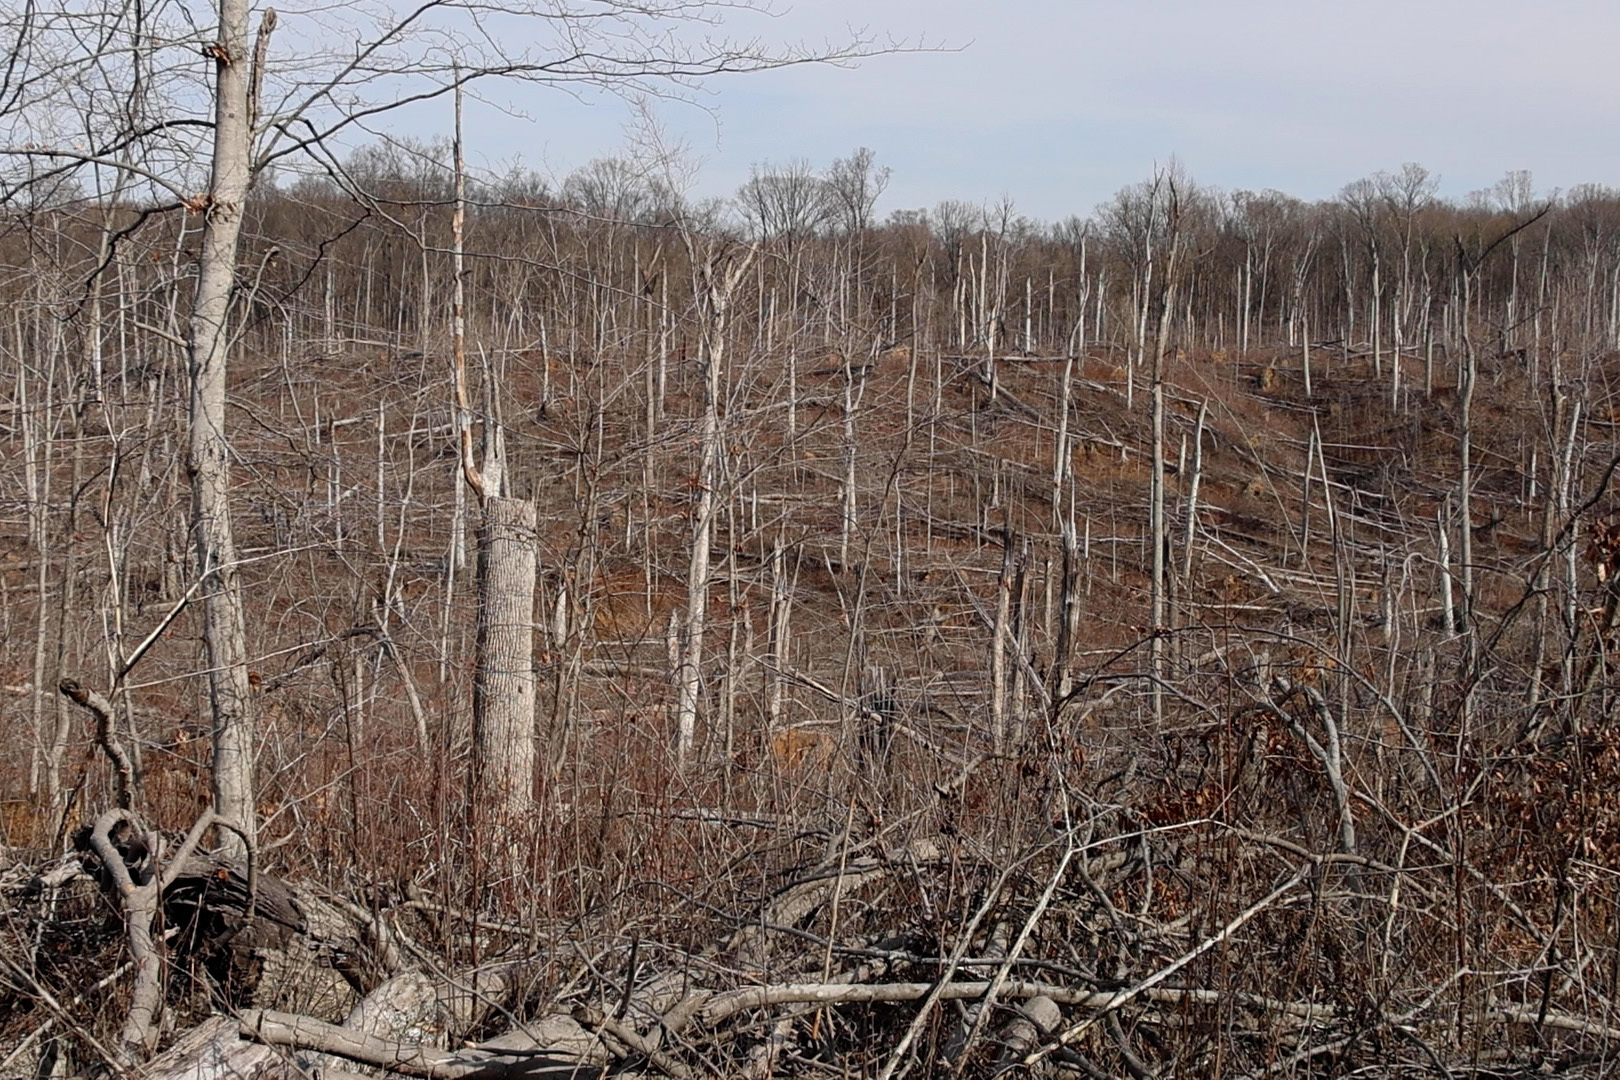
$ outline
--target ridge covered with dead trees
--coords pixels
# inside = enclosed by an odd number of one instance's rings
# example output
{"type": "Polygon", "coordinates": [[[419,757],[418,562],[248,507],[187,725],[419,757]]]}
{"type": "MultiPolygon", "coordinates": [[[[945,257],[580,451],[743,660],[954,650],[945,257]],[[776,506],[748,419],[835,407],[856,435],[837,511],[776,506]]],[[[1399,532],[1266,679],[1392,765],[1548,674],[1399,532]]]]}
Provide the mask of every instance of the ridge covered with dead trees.
{"type": "Polygon", "coordinates": [[[1155,172],[1083,218],[1039,225],[1004,203],[877,215],[887,173],[865,149],[829,166],[762,164],[732,200],[695,201],[656,163],[598,160],[553,187],[535,176],[468,177],[458,142],[379,145],[303,178],[261,176],[242,205],[230,285],[204,312],[219,206],[168,206],[139,177],[113,189],[10,161],[0,242],[0,689],[10,721],[0,735],[0,1076],[853,1076],[1603,1075],[1620,1045],[1620,757],[1611,654],[1620,602],[1616,377],[1620,377],[1620,192],[1594,185],[1542,196],[1523,173],[1455,202],[1417,165],[1368,177],[1326,202],[1202,188],[1177,167],[1155,172]]]}

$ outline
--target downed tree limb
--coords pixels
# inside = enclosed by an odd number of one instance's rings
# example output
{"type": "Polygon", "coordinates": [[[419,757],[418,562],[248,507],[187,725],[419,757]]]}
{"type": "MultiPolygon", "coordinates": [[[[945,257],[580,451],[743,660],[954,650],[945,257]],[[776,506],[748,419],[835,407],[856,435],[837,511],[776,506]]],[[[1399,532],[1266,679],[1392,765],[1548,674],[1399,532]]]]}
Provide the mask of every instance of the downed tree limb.
{"type": "MultiPolygon", "coordinates": [[[[575,1055],[561,1056],[545,1048],[523,1049],[507,1038],[480,1047],[448,1050],[372,1034],[365,1030],[332,1024],[309,1017],[270,1010],[248,1010],[238,1025],[241,1037],[263,1045],[323,1054],[425,1080],[460,1080],[466,1078],[567,1076],[588,1062],[575,1055]]],[[[932,994],[935,1001],[970,1001],[984,998],[994,986],[991,979],[949,983],[921,982],[864,984],[832,983],[783,984],[712,993],[703,1003],[677,1010],[712,1027],[749,1010],[791,1004],[848,1005],[919,1001],[932,994]]],[[[1147,1001],[1171,1005],[1236,1003],[1301,1025],[1339,1019],[1332,1006],[1282,1001],[1251,994],[1189,988],[1152,987],[1135,995],[1147,1001]]],[[[594,1031],[622,1055],[640,1057],[674,1080],[690,1080],[694,1070],[644,1034],[590,1006],[578,1006],[572,1016],[584,1029],[594,1031]]],[[[1097,991],[1010,979],[996,988],[1000,997],[1025,1001],[1047,1030],[1054,1028],[1058,1004],[1103,1010],[1117,1008],[1122,991],[1097,991]]],[[[1035,1042],[1033,1031],[1020,1029],[1028,1047],[1035,1042]]]]}
{"type": "Polygon", "coordinates": [[[105,811],[76,843],[95,855],[103,882],[116,894],[125,925],[126,942],[135,972],[129,1009],[119,1037],[118,1053],[123,1063],[132,1065],[149,1057],[157,1046],[157,1021],[163,998],[162,958],[153,928],[161,907],[164,890],[171,888],[207,830],[216,826],[242,836],[249,852],[247,918],[252,918],[257,879],[255,849],[239,825],[205,810],[168,866],[163,865],[162,838],[144,830],[139,819],[127,806],[105,811]]]}
{"type": "MultiPolygon", "coordinates": [[[[419,1043],[431,1043],[439,1011],[437,987],[433,980],[418,973],[403,973],[385,981],[354,1006],[342,1025],[343,1029],[357,1035],[391,1039],[403,1039],[419,1043]]],[[[323,1075],[333,1068],[341,1068],[345,1061],[336,1055],[321,1055],[316,1063],[323,1075]]]]}
{"type": "MultiPolygon", "coordinates": [[[[26,1049],[29,1043],[44,1035],[54,1023],[69,1028],[75,1027],[76,1020],[69,1007],[78,1003],[83,994],[64,1005],[47,987],[41,984],[34,972],[19,964],[4,952],[0,952],[0,987],[9,984],[26,987],[52,1015],[28,1036],[18,1042],[0,1063],[0,1070],[7,1070],[26,1049]]],[[[119,1056],[110,1048],[104,1045],[91,1032],[85,1031],[79,1035],[108,1070],[115,1075],[125,1075],[127,1071],[119,1056]]],[[[114,974],[120,978],[132,965],[126,964],[114,974]]],[[[109,978],[94,986],[90,990],[101,990],[109,978]]]]}
{"type": "Polygon", "coordinates": [[[293,1070],[281,1068],[281,1055],[270,1045],[243,1041],[238,1036],[237,1023],[229,1017],[215,1016],[186,1032],[170,1047],[143,1067],[140,1074],[147,1080],[236,1080],[243,1077],[261,1078],[290,1075],[293,1070]]]}
{"type": "Polygon", "coordinates": [[[685,1065],[661,1049],[651,1040],[639,1034],[630,1025],[603,1014],[600,1010],[582,1004],[574,1010],[573,1018],[585,1028],[610,1036],[635,1053],[641,1055],[662,1072],[676,1080],[687,1080],[692,1075],[685,1065]]]}
{"type": "Polygon", "coordinates": [[[167,852],[161,834],[149,831],[134,812],[116,808],[76,833],[73,842],[86,869],[126,913],[126,942],[137,974],[134,1022],[144,1025],[152,962],[162,960],[159,948],[143,962],[134,939],[161,914],[181,951],[205,963],[227,1001],[237,1005],[276,1006],[340,1019],[358,997],[381,981],[376,937],[342,905],[259,870],[255,853],[245,861],[224,858],[198,850],[210,829],[238,830],[236,824],[205,810],[183,841],[167,852]],[[131,915],[131,903],[143,909],[131,915]]]}
{"type": "Polygon", "coordinates": [[[1594,1036],[1609,1040],[1620,1040],[1620,1028],[1576,1016],[1555,1012],[1542,1013],[1535,1009],[1503,1009],[1492,1010],[1488,1015],[1510,1024],[1553,1029],[1594,1036]]]}
{"type": "Polygon", "coordinates": [[[331,1054],[366,1065],[425,1080],[452,1080],[501,1077],[523,1078],[572,1077],[578,1068],[576,1061],[551,1057],[545,1054],[509,1052],[494,1054],[470,1050],[457,1052],[390,1040],[299,1015],[266,1010],[248,1010],[241,1018],[239,1029],[241,1036],[269,1046],[331,1054]]]}
{"type": "MultiPolygon", "coordinates": [[[[984,899],[961,933],[961,938],[941,974],[941,979],[928,994],[903,1035],[888,1057],[879,1076],[881,1080],[889,1080],[907,1059],[910,1047],[918,1038],[926,1025],[932,1009],[941,999],[943,990],[954,975],[960,962],[967,954],[978,926],[994,909],[1007,883],[1020,866],[1017,861],[1004,867],[993,884],[989,888],[984,899]]],[[[996,986],[993,981],[984,993],[989,994],[996,986]]]]}
{"type": "Polygon", "coordinates": [[[1065,851],[1033,911],[1026,920],[1017,938],[996,971],[983,1001],[978,1008],[954,1058],[959,1063],[971,1048],[992,1010],[996,997],[1009,975],[1013,965],[1022,954],[1032,933],[1054,897],[1065,876],[1067,869],[1077,852],[1075,832],[1071,831],[1065,851]]]}
{"type": "MultiPolygon", "coordinates": [[[[1014,1071],[1023,1055],[1038,1046],[1044,1036],[1053,1031],[1061,1024],[1061,1013],[1056,1002],[1042,994],[1028,999],[1000,1032],[1001,1049],[993,1075],[998,1075],[1014,1071]]],[[[1038,1070],[1037,1075],[1046,1071],[1038,1070]]]]}
{"type": "MultiPolygon", "coordinates": [[[[385,982],[354,1007],[342,1026],[291,1013],[266,1013],[301,1034],[292,1041],[258,1037],[236,1018],[215,1016],[185,1034],[169,1049],[140,1069],[143,1080],[306,1080],[314,1073],[324,1080],[361,1080],[348,1066],[353,1061],[398,1072],[405,1071],[392,1061],[372,1060],[324,1047],[329,1043],[376,1052],[381,1045],[405,1049],[397,1056],[421,1058],[432,1069],[439,1060],[467,1061],[468,1057],[423,1044],[442,1037],[446,1003],[460,991],[419,973],[405,973],[385,982]],[[315,1032],[313,1038],[302,1038],[304,1032],[315,1032]]],[[[547,1071],[525,1071],[535,1063],[549,1064],[554,1058],[542,1056],[533,1049],[533,1041],[518,1038],[497,1050],[498,1039],[475,1059],[480,1068],[493,1068],[496,1075],[544,1077],[547,1071]]],[[[568,1058],[574,1066],[596,1064],[583,1053],[568,1058]]],[[[546,1028],[544,1024],[531,1024],[530,1030],[546,1028]]],[[[272,1032],[280,1030],[274,1023],[265,1029],[272,1032]]]]}
{"type": "Polygon", "coordinates": [[[793,927],[837,893],[849,893],[889,874],[901,857],[907,856],[923,862],[939,859],[940,847],[930,839],[913,840],[904,850],[885,857],[870,857],[852,860],[824,875],[791,884],[774,897],[759,921],[751,921],[738,929],[724,945],[743,967],[765,968],[766,964],[765,948],[770,929],[793,927]]]}
{"type": "Polygon", "coordinates": [[[113,707],[105,696],[71,678],[62,678],[57,686],[61,693],[92,715],[96,722],[98,742],[108,756],[115,769],[115,795],[119,809],[132,811],[137,790],[137,780],[132,760],[117,733],[113,707]]]}
{"type": "Polygon", "coordinates": [[[570,1015],[563,1013],[554,1013],[541,1019],[532,1019],[497,1037],[477,1043],[472,1048],[493,1053],[529,1054],[539,1052],[578,1062],[580,1066],[606,1066],[617,1056],[609,1045],[609,1039],[598,1033],[590,1032],[570,1015]]]}
{"type": "MultiPolygon", "coordinates": [[[[933,982],[898,982],[894,983],[811,983],[758,986],[717,993],[691,1010],[702,1024],[714,1026],[743,1011],[785,1004],[842,1005],[918,1001],[940,984],[933,982]]],[[[1213,1005],[1234,1001],[1261,1012],[1287,1016],[1301,1022],[1319,1022],[1338,1017],[1332,1005],[1290,1002],[1252,994],[1204,989],[1152,987],[1136,995],[1156,1003],[1213,1005]]],[[[1023,980],[1008,980],[1001,984],[997,996],[1023,1000],[1045,997],[1058,1004],[1104,1009],[1125,991],[1098,991],[1023,980]]],[[[993,987],[990,979],[946,983],[939,987],[939,1000],[973,1000],[983,997],[993,987]]]]}
{"type": "MultiPolygon", "coordinates": [[[[292,1060],[283,1048],[240,1038],[238,1021],[234,1018],[216,1015],[187,1031],[169,1048],[139,1069],[140,1080],[308,1080],[312,1073],[305,1063],[292,1060]]],[[[319,1080],[369,1080],[340,1066],[318,1068],[319,1080]]]]}
{"type": "Polygon", "coordinates": [[[161,962],[152,927],[158,912],[160,883],[151,864],[156,861],[155,838],[139,835],[139,825],[129,809],[121,808],[104,812],[94,824],[88,840],[117,893],[125,925],[126,939],[135,973],[129,1009],[119,1036],[117,1053],[126,1066],[148,1057],[157,1045],[157,1015],[162,999],[161,962]],[[112,832],[121,827],[132,836],[127,844],[116,844],[112,832]],[[133,868],[124,856],[140,851],[133,868]]]}

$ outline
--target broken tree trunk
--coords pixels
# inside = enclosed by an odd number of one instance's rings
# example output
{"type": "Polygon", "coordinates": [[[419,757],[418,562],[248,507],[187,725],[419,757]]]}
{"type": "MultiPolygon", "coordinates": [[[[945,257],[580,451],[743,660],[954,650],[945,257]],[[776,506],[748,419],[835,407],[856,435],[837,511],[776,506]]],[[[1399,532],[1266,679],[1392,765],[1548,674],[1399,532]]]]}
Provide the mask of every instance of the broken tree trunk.
{"type": "Polygon", "coordinates": [[[528,500],[506,497],[486,499],[478,547],[478,600],[473,709],[475,753],[469,800],[503,827],[523,820],[532,809],[532,789],[536,758],[533,617],[536,577],[536,507],[528,500]]]}

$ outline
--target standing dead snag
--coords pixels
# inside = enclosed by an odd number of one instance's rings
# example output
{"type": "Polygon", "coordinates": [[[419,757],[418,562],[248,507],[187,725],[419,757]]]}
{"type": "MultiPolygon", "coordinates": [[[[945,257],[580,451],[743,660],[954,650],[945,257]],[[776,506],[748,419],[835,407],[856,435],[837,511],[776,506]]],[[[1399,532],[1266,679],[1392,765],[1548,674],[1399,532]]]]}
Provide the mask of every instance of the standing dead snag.
{"type": "Polygon", "coordinates": [[[698,428],[700,461],[697,479],[698,497],[692,515],[692,533],[687,582],[687,608],[677,676],[677,718],[676,757],[683,764],[689,760],[695,743],[698,703],[701,692],[701,671],[710,578],[710,551],[722,464],[719,413],[725,377],[726,343],[732,295],[752,266],[756,252],[753,248],[739,256],[726,247],[699,258],[691,232],[683,232],[693,263],[699,314],[699,359],[704,381],[703,409],[698,428]]]}
{"type": "Polygon", "coordinates": [[[1169,577],[1169,546],[1165,499],[1165,361],[1174,319],[1179,257],[1183,243],[1182,232],[1183,195],[1175,171],[1156,179],[1151,197],[1158,203],[1161,180],[1165,191],[1163,198],[1164,229],[1167,235],[1165,269],[1158,299],[1156,338],[1151,376],[1152,408],[1152,444],[1150,492],[1151,573],[1150,622],[1151,635],[1150,654],[1154,682],[1151,690],[1155,723],[1163,722],[1163,685],[1167,675],[1164,632],[1167,628],[1169,577]]]}
{"type": "MultiPolygon", "coordinates": [[[[486,801],[493,809],[496,822],[505,828],[523,819],[531,809],[536,755],[533,615],[536,581],[537,510],[533,501],[509,496],[503,431],[494,404],[486,410],[483,464],[475,462],[467,391],[463,243],[465,208],[465,176],[461,129],[461,87],[458,81],[455,98],[453,260],[452,340],[460,459],[465,480],[483,505],[483,521],[479,531],[477,566],[477,611],[473,702],[474,758],[469,787],[469,801],[474,807],[486,801]]],[[[486,404],[498,400],[499,388],[488,386],[486,404]]]]}
{"type": "MultiPolygon", "coordinates": [[[[189,333],[190,407],[187,467],[192,489],[192,532],[204,609],[204,638],[213,726],[213,792],[215,812],[241,824],[243,844],[251,846],[255,832],[253,699],[248,680],[245,604],[239,583],[230,505],[230,453],[226,435],[226,370],[231,341],[229,317],[244,210],[252,179],[253,110],[248,59],[249,7],[247,0],[220,0],[218,41],[210,51],[216,62],[214,133],[210,181],[189,333]]],[[[260,57],[275,20],[267,11],[261,32],[260,57]]]]}
{"type": "Polygon", "coordinates": [[[999,756],[1008,752],[1008,706],[1010,693],[1008,665],[1009,653],[1017,646],[1012,628],[1015,579],[1022,578],[1022,555],[1017,549],[1017,540],[1009,528],[1005,533],[1002,563],[997,583],[997,598],[992,629],[990,664],[991,682],[991,735],[995,753],[999,756]]]}
{"type": "Polygon", "coordinates": [[[477,570],[478,587],[473,708],[475,754],[472,798],[490,807],[502,825],[519,821],[531,808],[536,754],[535,737],[536,683],[533,658],[533,601],[535,590],[536,507],[529,500],[505,497],[486,499],[478,543],[477,570]]]}

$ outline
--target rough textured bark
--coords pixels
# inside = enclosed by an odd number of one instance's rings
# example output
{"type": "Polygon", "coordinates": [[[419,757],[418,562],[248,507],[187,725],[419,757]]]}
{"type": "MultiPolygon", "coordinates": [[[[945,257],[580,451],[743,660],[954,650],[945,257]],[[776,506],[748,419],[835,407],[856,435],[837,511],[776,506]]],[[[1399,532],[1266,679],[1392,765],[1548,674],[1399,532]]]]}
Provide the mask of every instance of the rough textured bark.
{"type": "Polygon", "coordinates": [[[283,1052],[270,1045],[245,1040],[239,1035],[240,1024],[234,1017],[215,1016],[185,1034],[163,1053],[143,1067],[141,1075],[156,1080],[238,1080],[243,1077],[258,1080],[281,1080],[299,1075],[298,1067],[285,1060],[283,1052]]]}
{"type": "Polygon", "coordinates": [[[525,499],[501,497],[486,500],[478,547],[478,597],[473,707],[475,750],[472,796],[498,819],[507,822],[518,820],[532,808],[532,786],[536,759],[535,722],[536,684],[533,653],[533,610],[536,580],[536,505],[525,499]]]}
{"type": "MultiPolygon", "coordinates": [[[[250,184],[251,129],[248,52],[249,6],[246,0],[220,0],[218,39],[208,50],[216,65],[215,129],[210,187],[203,208],[206,212],[189,333],[190,414],[187,466],[192,488],[192,537],[202,588],[205,645],[213,728],[213,796],[216,813],[240,823],[252,838],[256,819],[253,789],[254,715],[248,676],[244,608],[238,580],[229,501],[230,466],[226,427],[226,373],[230,340],[228,316],[236,274],[243,211],[250,184]]],[[[226,845],[239,853],[242,843],[232,836],[226,845]]]]}

